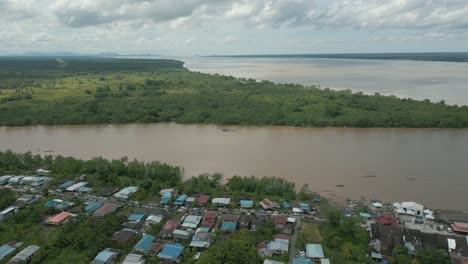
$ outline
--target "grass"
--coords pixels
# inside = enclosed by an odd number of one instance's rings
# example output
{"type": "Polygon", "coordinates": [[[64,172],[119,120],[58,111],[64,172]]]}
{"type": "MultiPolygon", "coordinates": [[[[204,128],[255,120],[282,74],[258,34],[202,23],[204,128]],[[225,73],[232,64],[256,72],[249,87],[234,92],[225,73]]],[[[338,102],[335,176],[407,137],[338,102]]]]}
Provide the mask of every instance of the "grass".
{"type": "Polygon", "coordinates": [[[305,244],[312,243],[319,243],[323,240],[322,236],[320,232],[320,224],[314,222],[303,220],[300,225],[300,229],[296,239],[296,248],[300,250],[305,250],[305,244]]]}

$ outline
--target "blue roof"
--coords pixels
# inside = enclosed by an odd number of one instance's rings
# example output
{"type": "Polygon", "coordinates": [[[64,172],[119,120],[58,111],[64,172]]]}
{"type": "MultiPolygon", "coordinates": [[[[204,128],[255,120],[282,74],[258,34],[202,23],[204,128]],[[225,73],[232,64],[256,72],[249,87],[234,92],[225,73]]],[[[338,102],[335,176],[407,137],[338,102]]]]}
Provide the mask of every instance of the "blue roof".
{"type": "Polygon", "coordinates": [[[146,253],[148,252],[152,245],[152,244],[155,239],[155,237],[151,235],[145,235],[134,247],[134,249],[142,251],[146,253]]]}
{"type": "Polygon", "coordinates": [[[179,258],[182,253],[184,248],[182,245],[178,244],[166,244],[158,255],[159,258],[168,259],[175,261],[179,258]]]}
{"type": "Polygon", "coordinates": [[[8,245],[4,245],[0,247],[0,260],[2,259],[17,249],[8,245]]]}
{"type": "Polygon", "coordinates": [[[325,258],[322,246],[319,244],[306,244],[306,256],[309,258],[325,258]]]}
{"type": "Polygon", "coordinates": [[[74,183],[75,185],[75,182],[71,180],[72,181],[68,181],[64,183],[59,186],[60,189],[65,189],[73,185],[74,183]]]}
{"type": "Polygon", "coordinates": [[[180,195],[176,200],[174,203],[174,205],[183,205],[185,202],[188,196],[184,194],[182,195],[180,195]]]}
{"type": "Polygon", "coordinates": [[[78,191],[82,193],[89,193],[93,190],[92,189],[88,187],[83,186],[79,188],[78,191]]]}
{"type": "Polygon", "coordinates": [[[359,215],[364,218],[371,218],[372,217],[371,214],[367,213],[360,213],[359,215]]]}
{"type": "Polygon", "coordinates": [[[237,223],[235,222],[223,222],[221,229],[221,230],[226,231],[235,231],[237,228],[237,223]]]}
{"type": "Polygon", "coordinates": [[[133,214],[128,217],[128,221],[133,221],[137,222],[142,221],[145,216],[144,214],[133,213],[133,214]]]}
{"type": "Polygon", "coordinates": [[[59,203],[59,202],[52,200],[50,200],[45,203],[44,204],[45,207],[53,207],[59,203]]]}
{"type": "Polygon", "coordinates": [[[315,202],[320,202],[321,200],[321,198],[319,197],[314,197],[313,200],[315,202]]]}
{"type": "Polygon", "coordinates": [[[294,258],[292,261],[292,264],[315,264],[315,262],[311,261],[312,260],[302,257],[298,258],[294,258]]]}
{"type": "Polygon", "coordinates": [[[164,198],[170,197],[168,198],[171,198],[172,197],[172,193],[168,192],[165,192],[160,195],[164,198]]]}
{"type": "Polygon", "coordinates": [[[240,200],[240,203],[242,207],[252,207],[253,205],[253,201],[251,200],[240,200]]]}
{"type": "Polygon", "coordinates": [[[171,198],[169,195],[168,197],[164,197],[162,198],[160,203],[163,205],[164,205],[168,204],[171,198]]]}
{"type": "Polygon", "coordinates": [[[283,207],[286,208],[291,208],[291,204],[289,202],[285,201],[283,201],[283,207]]]}
{"type": "Polygon", "coordinates": [[[103,205],[103,202],[101,201],[96,201],[98,202],[93,202],[89,204],[85,207],[85,211],[89,213],[93,213],[103,205]]]}
{"type": "Polygon", "coordinates": [[[115,254],[114,252],[109,251],[109,248],[107,248],[99,253],[95,258],[95,260],[97,260],[101,261],[105,263],[111,259],[115,254]]]}
{"type": "Polygon", "coordinates": [[[301,208],[304,207],[309,208],[309,204],[307,203],[300,202],[300,206],[301,208]]]}

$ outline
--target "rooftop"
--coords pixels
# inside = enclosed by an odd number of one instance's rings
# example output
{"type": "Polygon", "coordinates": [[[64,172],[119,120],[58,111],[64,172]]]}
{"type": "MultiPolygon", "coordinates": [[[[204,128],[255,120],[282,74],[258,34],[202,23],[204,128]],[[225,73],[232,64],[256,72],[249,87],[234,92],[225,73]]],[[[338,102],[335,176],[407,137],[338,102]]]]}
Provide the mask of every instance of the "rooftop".
{"type": "Polygon", "coordinates": [[[23,262],[27,261],[30,257],[40,249],[40,247],[35,245],[31,245],[24,249],[15,256],[11,261],[14,262],[23,262]]]}
{"type": "Polygon", "coordinates": [[[143,214],[134,213],[130,215],[127,219],[128,221],[132,221],[137,222],[142,221],[145,217],[145,215],[143,214]]]}
{"type": "Polygon", "coordinates": [[[237,223],[235,222],[223,222],[221,229],[223,231],[235,231],[237,228],[237,223]]]}
{"type": "Polygon", "coordinates": [[[118,208],[118,205],[114,203],[110,203],[106,202],[98,209],[92,214],[97,217],[102,217],[108,214],[113,212],[114,211],[118,208]]]}
{"type": "Polygon", "coordinates": [[[125,259],[123,263],[121,264],[144,264],[145,262],[142,255],[134,254],[128,254],[125,259]]]}
{"type": "Polygon", "coordinates": [[[322,246],[319,244],[306,244],[306,256],[309,258],[325,258],[322,246]]]}
{"type": "Polygon", "coordinates": [[[205,195],[201,195],[196,199],[197,203],[201,204],[205,204],[208,203],[209,199],[209,196],[205,195]]]}
{"type": "Polygon", "coordinates": [[[163,226],[162,230],[172,230],[172,231],[176,229],[179,224],[179,222],[175,220],[168,220],[164,226],[163,226]]]}
{"type": "Polygon", "coordinates": [[[154,236],[150,235],[145,235],[134,247],[135,250],[139,250],[145,252],[145,253],[149,251],[153,242],[156,238],[154,236]]]}
{"type": "Polygon", "coordinates": [[[65,220],[69,217],[73,215],[72,214],[68,212],[62,212],[48,219],[48,223],[49,222],[59,223],[65,220]]]}
{"type": "Polygon", "coordinates": [[[163,249],[158,255],[158,257],[162,259],[166,259],[174,261],[176,261],[180,256],[181,255],[184,248],[182,245],[178,244],[166,244],[163,249]]]}

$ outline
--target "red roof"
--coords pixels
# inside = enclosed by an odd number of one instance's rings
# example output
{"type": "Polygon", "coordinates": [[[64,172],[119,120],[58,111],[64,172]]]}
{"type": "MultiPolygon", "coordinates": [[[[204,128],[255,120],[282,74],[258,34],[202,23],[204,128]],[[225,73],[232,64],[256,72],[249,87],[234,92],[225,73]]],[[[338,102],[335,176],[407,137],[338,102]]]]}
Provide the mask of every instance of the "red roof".
{"type": "Polygon", "coordinates": [[[273,219],[275,225],[282,224],[283,224],[283,225],[287,223],[287,216],[281,215],[277,215],[279,216],[274,216],[273,219]]]}
{"type": "Polygon", "coordinates": [[[49,222],[59,223],[71,216],[71,213],[67,212],[63,212],[61,213],[56,215],[48,219],[49,222]]]}
{"type": "Polygon", "coordinates": [[[168,220],[164,226],[163,226],[162,230],[172,230],[172,231],[176,229],[179,224],[179,222],[175,220],[168,220]]]}
{"type": "Polygon", "coordinates": [[[467,233],[468,235],[468,224],[466,223],[455,222],[455,223],[451,225],[452,230],[456,232],[467,233]]]}
{"type": "Polygon", "coordinates": [[[214,226],[216,219],[212,218],[208,219],[204,219],[201,224],[202,227],[212,228],[214,226]]]}
{"type": "Polygon", "coordinates": [[[217,213],[214,211],[206,211],[204,215],[204,219],[213,219],[217,217],[217,213]]]}
{"type": "Polygon", "coordinates": [[[164,245],[163,243],[159,243],[157,242],[152,244],[150,250],[149,250],[152,254],[156,255],[157,254],[163,249],[164,245]]]}
{"type": "Polygon", "coordinates": [[[398,221],[395,216],[391,215],[384,215],[377,217],[377,222],[384,225],[397,225],[398,221]]]}
{"type": "Polygon", "coordinates": [[[205,204],[208,203],[209,199],[209,196],[205,195],[200,195],[197,199],[197,203],[201,204],[205,204]]]}
{"type": "Polygon", "coordinates": [[[104,203],[100,208],[93,213],[94,216],[98,217],[102,217],[108,214],[113,212],[117,209],[118,205],[114,203],[104,203]]]}
{"type": "Polygon", "coordinates": [[[282,234],[278,234],[275,236],[275,240],[289,240],[290,238],[290,236],[288,235],[282,234]]]}

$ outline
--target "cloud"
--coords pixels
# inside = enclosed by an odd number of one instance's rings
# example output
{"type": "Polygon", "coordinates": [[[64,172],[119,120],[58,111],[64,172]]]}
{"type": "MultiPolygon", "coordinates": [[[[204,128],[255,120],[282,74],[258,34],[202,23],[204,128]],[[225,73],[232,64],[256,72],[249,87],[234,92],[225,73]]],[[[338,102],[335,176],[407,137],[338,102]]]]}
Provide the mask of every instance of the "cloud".
{"type": "Polygon", "coordinates": [[[344,27],[367,28],[399,28],[412,29],[436,27],[453,28],[464,28],[468,26],[468,2],[464,0],[453,0],[449,1],[433,0],[371,0],[367,1],[357,0],[337,0],[325,8],[325,9],[316,19],[317,25],[321,27],[331,27],[340,28],[344,27]]]}

